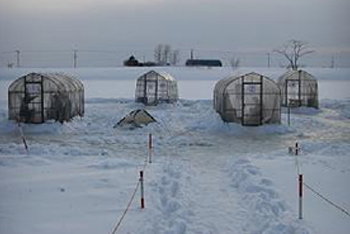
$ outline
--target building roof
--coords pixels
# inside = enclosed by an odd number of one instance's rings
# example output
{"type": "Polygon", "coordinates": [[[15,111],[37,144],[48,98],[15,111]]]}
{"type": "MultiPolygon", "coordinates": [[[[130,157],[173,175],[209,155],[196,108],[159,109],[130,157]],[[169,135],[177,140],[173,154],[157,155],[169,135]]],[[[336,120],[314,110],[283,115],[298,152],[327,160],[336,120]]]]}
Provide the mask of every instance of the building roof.
{"type": "Polygon", "coordinates": [[[188,59],[185,64],[187,65],[185,66],[199,66],[220,67],[222,66],[222,64],[220,60],[208,59],[188,59]]]}
{"type": "Polygon", "coordinates": [[[141,79],[145,77],[143,76],[156,75],[161,76],[163,78],[168,81],[175,81],[174,77],[173,77],[169,74],[163,71],[158,71],[152,70],[150,71],[146,73],[145,73],[138,78],[139,79],[141,79]]]}
{"type": "Polygon", "coordinates": [[[28,80],[42,78],[48,80],[54,84],[55,84],[57,89],[64,91],[72,90],[76,90],[76,91],[85,89],[84,88],[83,84],[81,81],[74,77],[63,73],[43,73],[33,72],[22,76],[14,81],[13,81],[9,87],[9,91],[18,91],[23,89],[24,91],[24,80],[28,80]]]}
{"type": "Polygon", "coordinates": [[[278,78],[278,82],[282,82],[283,80],[294,79],[299,79],[299,77],[304,80],[315,80],[316,83],[316,79],[309,73],[304,70],[298,69],[300,70],[289,70],[283,74],[278,78]]]}

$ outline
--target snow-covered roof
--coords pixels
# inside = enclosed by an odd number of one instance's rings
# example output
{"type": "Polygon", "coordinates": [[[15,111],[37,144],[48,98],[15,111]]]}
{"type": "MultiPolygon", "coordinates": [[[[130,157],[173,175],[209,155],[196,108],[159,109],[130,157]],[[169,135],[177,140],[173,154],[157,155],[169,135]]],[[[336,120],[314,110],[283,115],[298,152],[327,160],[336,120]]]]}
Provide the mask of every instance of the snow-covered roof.
{"type": "Polygon", "coordinates": [[[141,79],[145,77],[145,76],[156,75],[160,76],[166,80],[171,81],[175,81],[175,80],[171,75],[164,71],[158,71],[152,70],[150,71],[146,73],[145,73],[138,78],[141,79]]]}
{"type": "Polygon", "coordinates": [[[240,75],[229,76],[217,82],[217,83],[215,86],[215,90],[216,90],[220,93],[222,93],[224,91],[225,87],[229,85],[231,83],[239,79],[241,79],[244,77],[245,80],[246,78],[246,81],[256,81],[262,77],[274,83],[275,82],[271,79],[263,75],[259,74],[255,72],[251,72],[246,74],[240,75]]]}
{"type": "Polygon", "coordinates": [[[278,78],[278,81],[281,82],[282,80],[293,79],[301,79],[312,80],[316,80],[312,75],[304,70],[300,70],[302,69],[298,70],[289,70],[283,74],[278,78]]]}
{"type": "Polygon", "coordinates": [[[42,78],[48,80],[54,84],[57,88],[57,90],[66,91],[76,91],[83,90],[83,83],[75,77],[68,75],[64,73],[41,73],[33,72],[22,76],[14,81],[13,81],[9,87],[9,91],[18,91],[24,89],[24,80],[31,81],[40,81],[41,79],[42,78]]]}

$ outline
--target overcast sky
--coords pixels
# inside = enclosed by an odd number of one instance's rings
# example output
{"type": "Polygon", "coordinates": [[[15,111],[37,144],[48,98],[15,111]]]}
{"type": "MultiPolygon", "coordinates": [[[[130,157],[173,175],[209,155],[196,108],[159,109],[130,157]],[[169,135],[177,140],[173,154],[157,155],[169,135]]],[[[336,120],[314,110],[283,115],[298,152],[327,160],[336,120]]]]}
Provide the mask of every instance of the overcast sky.
{"type": "Polygon", "coordinates": [[[289,39],[299,39],[310,43],[313,48],[322,51],[350,51],[350,0],[345,0],[0,0],[0,51],[27,50],[69,50],[73,49],[92,50],[139,50],[153,48],[160,43],[170,44],[174,48],[194,48],[210,50],[254,51],[256,50],[267,51],[277,47],[289,39]]]}

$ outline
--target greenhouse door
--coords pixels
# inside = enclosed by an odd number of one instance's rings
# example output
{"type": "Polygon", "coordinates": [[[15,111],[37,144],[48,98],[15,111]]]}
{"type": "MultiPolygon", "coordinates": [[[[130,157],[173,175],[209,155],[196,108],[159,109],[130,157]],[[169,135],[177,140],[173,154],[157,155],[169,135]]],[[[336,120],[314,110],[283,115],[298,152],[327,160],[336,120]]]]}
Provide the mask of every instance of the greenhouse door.
{"type": "Polygon", "coordinates": [[[44,122],[43,101],[42,82],[40,81],[25,81],[25,98],[24,102],[25,106],[24,113],[25,111],[25,122],[36,123],[40,123],[44,122]]]}
{"type": "Polygon", "coordinates": [[[244,82],[243,80],[242,93],[242,105],[243,109],[242,118],[242,125],[253,126],[261,125],[262,123],[262,79],[261,82],[244,82]]]}
{"type": "Polygon", "coordinates": [[[157,79],[155,80],[146,80],[145,85],[145,95],[147,102],[146,100],[146,104],[151,104],[149,105],[156,104],[157,100],[158,84],[157,79]]]}
{"type": "Polygon", "coordinates": [[[286,105],[289,106],[300,106],[301,103],[299,102],[301,101],[300,94],[300,84],[299,80],[295,79],[296,80],[286,80],[286,90],[285,95],[286,105]]]}

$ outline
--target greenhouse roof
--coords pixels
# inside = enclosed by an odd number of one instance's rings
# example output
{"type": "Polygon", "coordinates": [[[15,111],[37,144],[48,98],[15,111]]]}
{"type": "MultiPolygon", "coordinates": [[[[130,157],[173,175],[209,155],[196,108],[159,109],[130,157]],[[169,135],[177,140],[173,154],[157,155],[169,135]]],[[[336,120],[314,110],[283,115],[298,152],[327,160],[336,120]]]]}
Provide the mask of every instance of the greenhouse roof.
{"type": "Polygon", "coordinates": [[[141,77],[152,74],[161,76],[162,77],[166,80],[171,81],[175,81],[175,80],[171,75],[166,72],[162,71],[158,71],[152,70],[144,74],[139,78],[143,78],[141,77]]]}

